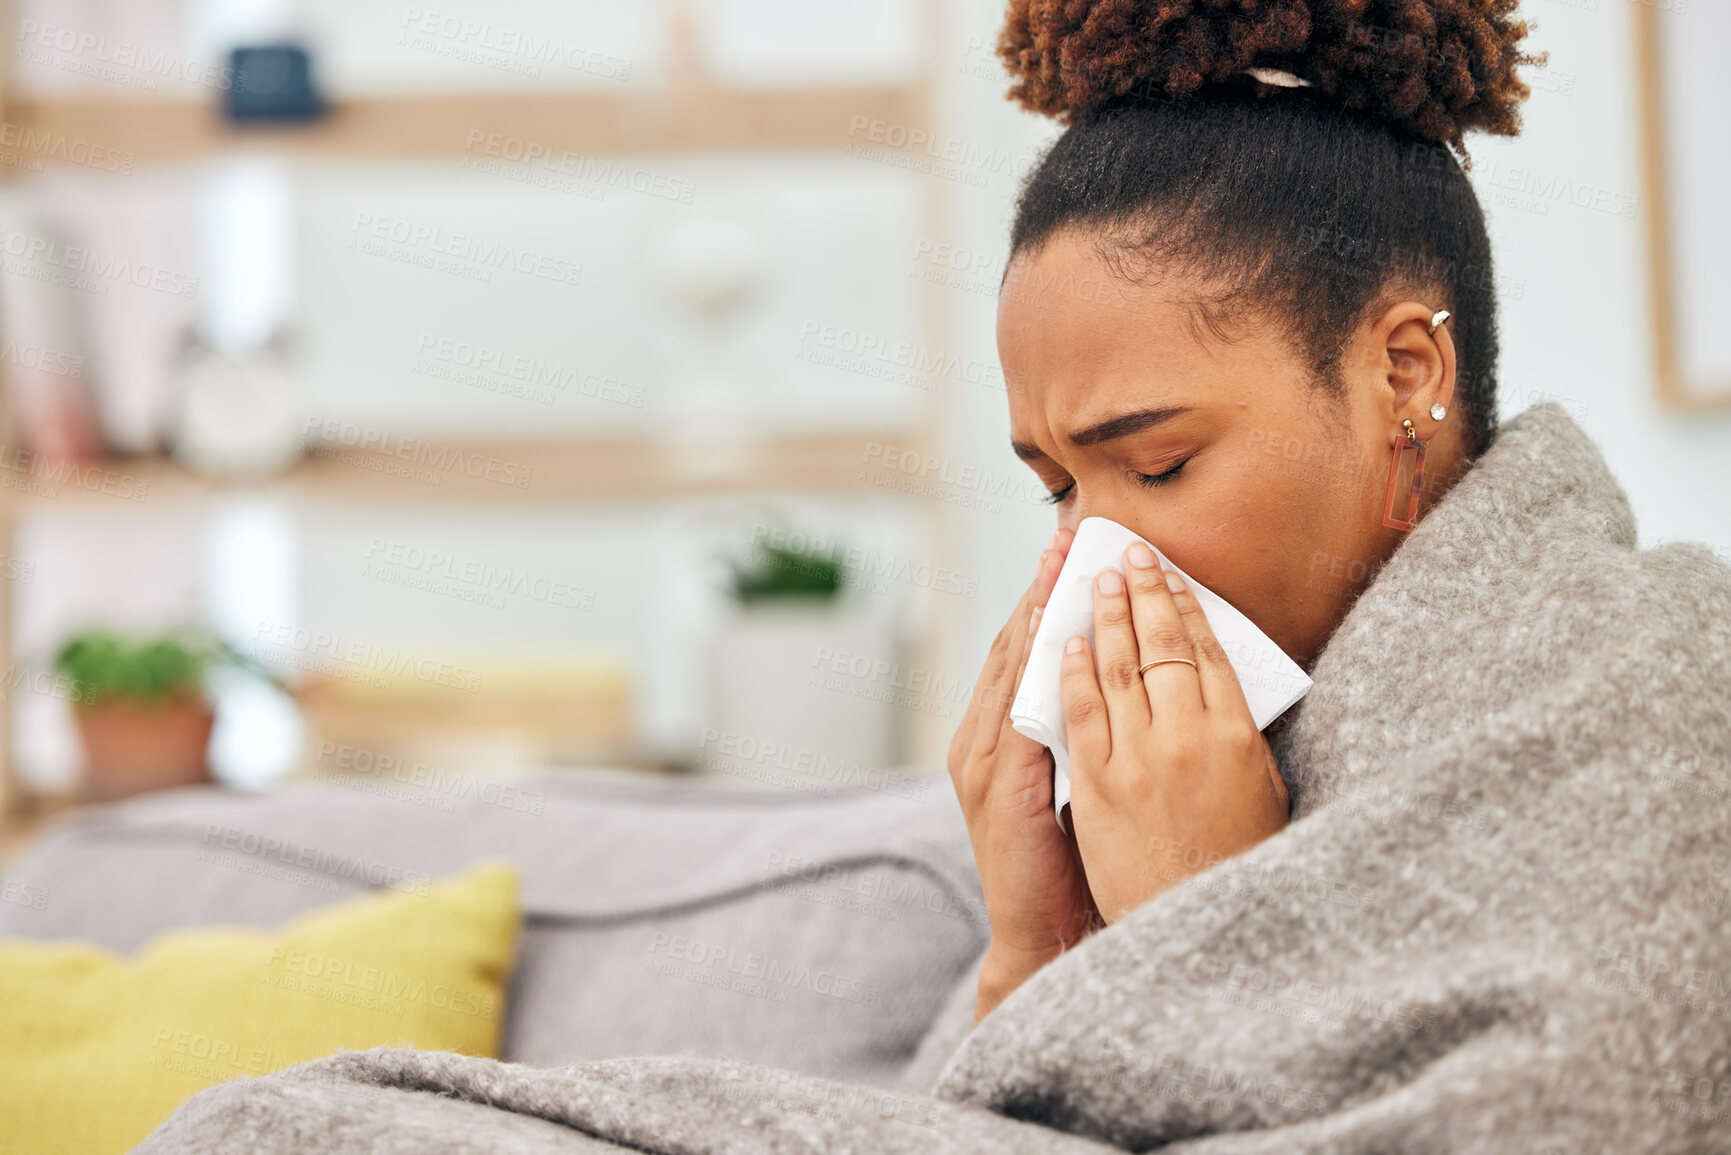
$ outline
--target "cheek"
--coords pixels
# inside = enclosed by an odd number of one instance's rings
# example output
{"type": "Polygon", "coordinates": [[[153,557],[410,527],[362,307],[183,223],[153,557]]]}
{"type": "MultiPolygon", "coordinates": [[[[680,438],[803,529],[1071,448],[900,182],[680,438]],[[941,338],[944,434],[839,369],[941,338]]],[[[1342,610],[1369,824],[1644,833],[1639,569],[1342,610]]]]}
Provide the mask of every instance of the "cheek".
{"type": "Polygon", "coordinates": [[[1246,494],[1255,493],[1254,506],[1274,511],[1279,516],[1295,519],[1294,529],[1323,531],[1331,523],[1353,524],[1363,519],[1363,510],[1380,497],[1386,460],[1373,458],[1346,425],[1347,415],[1337,415],[1334,423],[1304,422],[1294,434],[1276,433],[1248,440],[1239,483],[1246,494]]]}
{"type": "Polygon", "coordinates": [[[1314,451],[1307,455],[1301,442],[1297,453],[1282,445],[1238,456],[1227,471],[1214,476],[1169,526],[1161,526],[1172,548],[1155,538],[1179,566],[1269,630],[1269,624],[1287,622],[1301,605],[1337,598],[1344,590],[1324,588],[1332,572],[1364,567],[1357,560],[1380,507],[1366,500],[1368,482],[1363,475],[1363,463],[1314,451]]]}
{"type": "Polygon", "coordinates": [[[1265,508],[1273,513],[1253,519],[1269,548],[1276,571],[1269,576],[1283,588],[1283,601],[1303,618],[1324,613],[1356,595],[1375,573],[1374,563],[1381,534],[1382,492],[1386,463],[1375,463],[1342,439],[1331,453],[1288,463],[1266,493],[1265,508]]]}

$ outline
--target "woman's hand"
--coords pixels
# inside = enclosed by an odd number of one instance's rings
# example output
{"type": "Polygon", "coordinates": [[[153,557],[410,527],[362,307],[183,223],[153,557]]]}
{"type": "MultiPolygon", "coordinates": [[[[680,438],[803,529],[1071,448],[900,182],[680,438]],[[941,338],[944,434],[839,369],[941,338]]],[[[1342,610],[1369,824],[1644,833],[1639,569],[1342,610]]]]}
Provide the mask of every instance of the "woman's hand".
{"type": "Polygon", "coordinates": [[[1062,528],[1041,556],[1035,579],[992,644],[967,710],[949,746],[947,765],[966,820],[993,935],[981,973],[976,1023],[1021,982],[1101,924],[1090,894],[1075,839],[1059,829],[1052,807],[1052,757],[1043,745],[1013,730],[1008,715],[1027,660],[1033,634],[1074,535],[1062,528]]]}
{"type": "Polygon", "coordinates": [[[1289,818],[1289,799],[1269,746],[1255,725],[1237,678],[1196,600],[1176,574],[1164,574],[1148,546],[1136,541],[1126,551],[1124,576],[1108,568],[1096,576],[1094,588],[1095,655],[1079,636],[1068,641],[1060,673],[1071,777],[1071,817],[1093,899],[1106,922],[1110,924],[1156,894],[1283,829],[1289,818]],[[1138,668],[1163,658],[1161,663],[1139,676],[1138,668]]]}

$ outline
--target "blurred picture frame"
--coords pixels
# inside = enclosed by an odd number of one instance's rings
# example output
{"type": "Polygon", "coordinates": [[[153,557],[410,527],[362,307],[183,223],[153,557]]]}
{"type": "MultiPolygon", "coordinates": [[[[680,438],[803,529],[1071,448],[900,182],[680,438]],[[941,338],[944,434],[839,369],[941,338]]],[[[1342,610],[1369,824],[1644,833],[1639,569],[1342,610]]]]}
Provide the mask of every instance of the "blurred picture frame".
{"type": "Polygon", "coordinates": [[[1719,336],[1731,307],[1731,280],[1722,272],[1731,265],[1731,222],[1724,213],[1725,191],[1731,184],[1731,152],[1713,145],[1724,140],[1723,109],[1731,104],[1731,77],[1717,57],[1731,33],[1731,9],[1698,0],[1636,0],[1632,5],[1642,174],[1656,389],[1662,405],[1678,411],[1731,410],[1731,352],[1719,336]],[[1720,100],[1701,99],[1701,86],[1718,93],[1720,100]],[[1678,98],[1683,90],[1696,93],[1690,102],[1678,98]]]}

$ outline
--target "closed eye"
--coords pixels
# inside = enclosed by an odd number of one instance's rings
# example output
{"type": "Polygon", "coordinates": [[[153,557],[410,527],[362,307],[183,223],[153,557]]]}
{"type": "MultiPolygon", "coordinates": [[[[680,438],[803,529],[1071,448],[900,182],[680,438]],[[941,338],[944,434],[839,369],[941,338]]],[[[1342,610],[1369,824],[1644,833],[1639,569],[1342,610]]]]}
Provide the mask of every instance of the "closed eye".
{"type": "MultiPolygon", "coordinates": [[[[1145,474],[1137,471],[1129,471],[1139,484],[1151,488],[1162,486],[1176,479],[1190,459],[1187,458],[1165,472],[1154,475],[1145,474]]],[[[1047,504],[1060,504],[1070,496],[1076,486],[1073,481],[1059,490],[1051,493],[1042,501],[1047,504]]]]}
{"type": "Polygon", "coordinates": [[[1148,487],[1157,487],[1168,483],[1176,478],[1190,459],[1187,458],[1169,470],[1157,475],[1150,475],[1132,471],[1133,475],[1139,484],[1148,487]]]}

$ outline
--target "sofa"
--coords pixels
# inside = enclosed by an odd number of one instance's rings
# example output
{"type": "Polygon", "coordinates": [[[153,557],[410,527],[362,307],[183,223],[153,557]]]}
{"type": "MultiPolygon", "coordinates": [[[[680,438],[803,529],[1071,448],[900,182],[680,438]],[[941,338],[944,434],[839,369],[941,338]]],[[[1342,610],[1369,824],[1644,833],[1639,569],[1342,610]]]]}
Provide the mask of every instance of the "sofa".
{"type": "Polygon", "coordinates": [[[501,1057],[535,1066],[639,1054],[708,1054],[881,1087],[924,1091],[971,1024],[974,985],[989,931],[965,827],[947,777],[909,771],[894,791],[856,788],[821,794],[746,789],[702,779],[565,775],[439,791],[407,791],[367,779],[297,784],[260,796],[194,786],[81,809],[55,823],[5,871],[31,904],[0,904],[0,937],[80,938],[126,953],[167,928],[229,923],[271,927],[309,909],[383,886],[410,889],[484,859],[509,858],[521,869],[524,923],[506,1009],[501,1057]]]}

